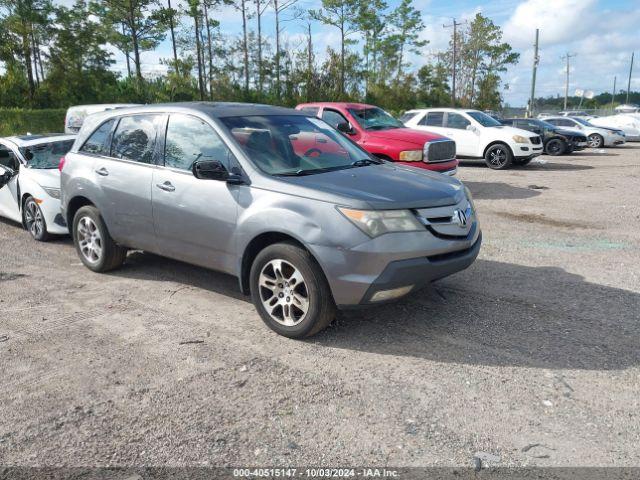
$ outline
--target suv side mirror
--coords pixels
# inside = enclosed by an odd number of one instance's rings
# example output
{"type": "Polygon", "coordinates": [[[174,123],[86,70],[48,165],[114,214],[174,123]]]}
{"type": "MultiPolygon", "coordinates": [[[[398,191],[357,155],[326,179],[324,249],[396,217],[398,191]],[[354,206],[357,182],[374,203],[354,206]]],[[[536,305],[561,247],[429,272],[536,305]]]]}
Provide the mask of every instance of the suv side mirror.
{"type": "Polygon", "coordinates": [[[216,160],[199,160],[193,163],[192,169],[194,176],[199,179],[205,179],[225,181],[229,178],[229,173],[222,163],[216,160]]]}
{"type": "Polygon", "coordinates": [[[225,181],[230,184],[238,185],[246,183],[246,182],[242,175],[236,172],[235,169],[231,174],[222,163],[216,160],[197,160],[192,167],[192,171],[194,176],[199,179],[207,179],[212,180],[225,181]]]}
{"type": "Polygon", "coordinates": [[[337,130],[344,134],[351,135],[355,134],[355,131],[348,122],[342,122],[337,124],[337,130]]]}

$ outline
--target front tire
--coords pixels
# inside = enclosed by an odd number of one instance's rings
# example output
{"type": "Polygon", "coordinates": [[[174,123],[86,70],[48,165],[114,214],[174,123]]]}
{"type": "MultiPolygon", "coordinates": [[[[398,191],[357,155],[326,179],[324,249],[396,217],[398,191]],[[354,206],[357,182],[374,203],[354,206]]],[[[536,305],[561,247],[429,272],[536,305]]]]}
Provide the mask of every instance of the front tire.
{"type": "Polygon", "coordinates": [[[604,146],[604,139],[601,135],[597,134],[592,134],[588,136],[588,145],[592,148],[600,148],[604,146]]]}
{"type": "Polygon", "coordinates": [[[25,227],[36,241],[44,242],[50,239],[50,235],[47,230],[46,222],[43,213],[35,199],[31,196],[28,196],[25,201],[22,213],[23,219],[23,223],[25,227]]]}
{"type": "Polygon", "coordinates": [[[557,138],[552,138],[554,139],[549,140],[545,146],[545,153],[552,156],[559,156],[564,154],[567,150],[567,145],[562,140],[557,138]]]}
{"type": "Polygon", "coordinates": [[[110,235],[102,218],[97,208],[93,206],[84,206],[77,211],[74,217],[72,231],[74,243],[78,254],[81,260],[86,267],[95,272],[106,272],[119,267],[123,264],[126,257],[126,249],[116,244],[110,235]]]}
{"type": "Polygon", "coordinates": [[[485,151],[485,162],[490,169],[501,170],[509,168],[513,162],[513,155],[510,149],[506,144],[499,143],[491,146],[485,151]]]}
{"type": "Polygon", "coordinates": [[[256,309],[267,326],[279,334],[291,338],[302,338],[312,336],[327,327],[335,319],[336,307],[328,283],[320,267],[309,253],[299,246],[289,243],[278,243],[267,247],[257,255],[251,267],[250,278],[251,296],[256,309]]]}

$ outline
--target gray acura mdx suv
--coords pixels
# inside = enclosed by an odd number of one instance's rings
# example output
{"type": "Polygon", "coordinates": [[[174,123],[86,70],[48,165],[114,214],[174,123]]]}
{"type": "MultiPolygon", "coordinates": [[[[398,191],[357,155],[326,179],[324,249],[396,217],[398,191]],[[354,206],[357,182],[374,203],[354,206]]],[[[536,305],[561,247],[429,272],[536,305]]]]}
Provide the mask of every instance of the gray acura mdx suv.
{"type": "Polygon", "coordinates": [[[475,259],[481,246],[481,232],[469,191],[456,178],[375,159],[321,120],[291,109],[261,105],[222,103],[189,103],[135,107],[88,116],[72,149],[61,163],[62,208],[81,260],[92,271],[103,272],[119,267],[125,260],[127,249],[140,249],[238,276],[241,290],[251,294],[255,307],[266,324],[280,334],[295,338],[313,335],[331,323],[337,308],[370,305],[396,299],[434,280],[467,268],[475,259]]]}

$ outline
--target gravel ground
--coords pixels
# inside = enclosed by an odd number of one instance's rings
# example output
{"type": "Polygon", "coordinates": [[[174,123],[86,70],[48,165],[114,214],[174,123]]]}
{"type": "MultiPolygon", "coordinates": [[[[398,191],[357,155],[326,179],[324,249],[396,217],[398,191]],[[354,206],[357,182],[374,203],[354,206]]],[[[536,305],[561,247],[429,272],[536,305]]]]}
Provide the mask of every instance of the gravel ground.
{"type": "Polygon", "coordinates": [[[30,466],[85,466],[320,465],[471,466],[478,451],[497,466],[640,466],[640,227],[640,143],[614,149],[582,152],[569,157],[547,157],[526,167],[502,172],[475,165],[462,165],[458,175],[474,193],[486,240],[475,265],[393,305],[342,314],[331,328],[307,341],[288,340],[268,331],[232,277],[140,252],[131,253],[124,268],[102,276],[83,268],[68,238],[38,245],[13,223],[0,221],[1,262],[0,267],[0,464],[30,466]]]}

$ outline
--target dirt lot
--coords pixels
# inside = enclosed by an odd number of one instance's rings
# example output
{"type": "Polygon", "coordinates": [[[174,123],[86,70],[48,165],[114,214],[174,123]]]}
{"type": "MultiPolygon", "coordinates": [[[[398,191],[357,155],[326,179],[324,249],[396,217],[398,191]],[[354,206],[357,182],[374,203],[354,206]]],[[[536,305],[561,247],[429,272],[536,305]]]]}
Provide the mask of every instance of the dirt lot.
{"type": "Polygon", "coordinates": [[[38,245],[13,223],[0,221],[1,262],[0,271],[0,465],[319,465],[470,466],[477,451],[493,455],[495,465],[578,466],[640,466],[640,143],[621,148],[551,159],[501,173],[479,166],[463,166],[458,175],[474,193],[486,240],[476,264],[394,305],[342,314],[329,330],[307,341],[287,340],[266,329],[232,277],[134,251],[123,269],[107,275],[94,274],[81,265],[68,238],[38,245]]]}

